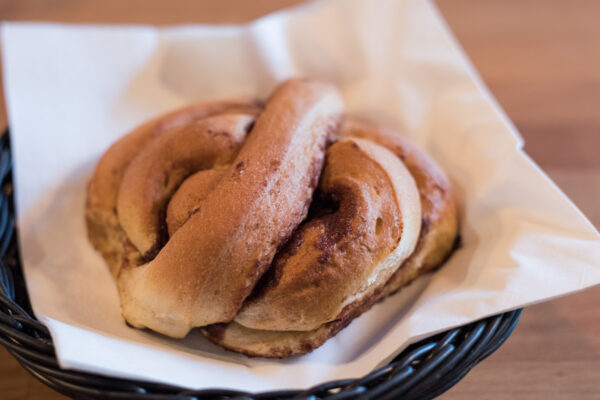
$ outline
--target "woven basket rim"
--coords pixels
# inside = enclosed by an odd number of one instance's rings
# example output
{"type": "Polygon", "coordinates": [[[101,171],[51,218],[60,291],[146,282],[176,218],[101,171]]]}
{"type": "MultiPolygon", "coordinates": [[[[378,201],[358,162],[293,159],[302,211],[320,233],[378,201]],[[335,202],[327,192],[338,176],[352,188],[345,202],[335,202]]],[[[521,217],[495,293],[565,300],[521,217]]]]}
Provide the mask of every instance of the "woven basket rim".
{"type": "Polygon", "coordinates": [[[80,398],[111,399],[281,399],[394,399],[400,396],[405,399],[425,399],[432,398],[446,391],[466,375],[468,371],[499,348],[510,335],[518,322],[521,309],[500,314],[431,336],[407,347],[387,365],[359,378],[326,382],[304,390],[291,390],[251,393],[226,389],[192,390],[164,384],[102,376],[74,370],[63,370],[58,366],[53,343],[47,328],[33,317],[21,267],[15,228],[12,183],[12,166],[9,134],[7,129],[0,139],[0,178],[3,188],[0,199],[0,342],[30,374],[53,389],[65,395],[80,398]]]}

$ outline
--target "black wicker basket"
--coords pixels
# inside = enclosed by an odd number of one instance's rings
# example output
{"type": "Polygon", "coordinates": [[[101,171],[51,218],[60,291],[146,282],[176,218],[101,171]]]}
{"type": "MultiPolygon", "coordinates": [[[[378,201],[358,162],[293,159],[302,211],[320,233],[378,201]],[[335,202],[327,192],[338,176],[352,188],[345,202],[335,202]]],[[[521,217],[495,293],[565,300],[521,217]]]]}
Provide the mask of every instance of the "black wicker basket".
{"type": "Polygon", "coordinates": [[[32,314],[21,269],[15,230],[9,134],[5,132],[0,140],[0,178],[3,190],[0,196],[0,311],[0,341],[25,369],[39,380],[59,392],[76,398],[95,399],[200,399],[204,400],[229,399],[243,400],[264,399],[346,400],[353,399],[430,399],[446,391],[462,378],[470,369],[493,352],[508,338],[518,321],[521,310],[508,312],[439,334],[411,345],[386,366],[359,378],[327,382],[303,391],[296,390],[256,393],[248,393],[223,389],[216,389],[192,391],[178,387],[148,382],[111,378],[80,372],[60,369],[57,363],[52,340],[46,327],[36,320],[32,314]]]}

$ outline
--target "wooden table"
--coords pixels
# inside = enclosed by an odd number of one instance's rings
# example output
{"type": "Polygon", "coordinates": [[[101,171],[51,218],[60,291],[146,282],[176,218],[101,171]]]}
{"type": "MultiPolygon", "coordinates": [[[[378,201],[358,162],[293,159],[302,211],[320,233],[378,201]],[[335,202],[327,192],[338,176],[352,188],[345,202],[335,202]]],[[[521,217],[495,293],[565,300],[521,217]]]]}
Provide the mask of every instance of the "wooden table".
{"type": "MultiPolygon", "coordinates": [[[[594,0],[438,0],[438,5],[483,78],[526,140],[526,150],[584,212],[596,226],[600,227],[600,67],[600,2],[594,0]]],[[[600,399],[600,286],[582,293],[527,308],[514,333],[505,345],[441,398],[446,399],[580,399],[600,399]]],[[[293,4],[296,0],[222,0],[218,2],[193,0],[165,2],[154,0],[79,2],[72,1],[0,0],[0,18],[4,20],[35,20],[69,22],[137,23],[170,24],[185,22],[237,23],[250,20],[271,11],[293,4]]],[[[0,351],[0,397],[4,399],[64,399],[29,376],[2,347],[0,351]]],[[[0,102],[0,128],[6,125],[6,117],[0,102]]]]}

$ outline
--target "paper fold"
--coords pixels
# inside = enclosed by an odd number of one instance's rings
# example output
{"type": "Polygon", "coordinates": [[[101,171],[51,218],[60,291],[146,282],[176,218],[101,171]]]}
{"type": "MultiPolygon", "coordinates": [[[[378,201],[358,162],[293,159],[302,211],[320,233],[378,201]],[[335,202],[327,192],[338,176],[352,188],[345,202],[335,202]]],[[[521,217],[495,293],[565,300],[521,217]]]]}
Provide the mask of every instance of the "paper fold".
{"type": "Polygon", "coordinates": [[[269,16],[245,26],[190,26],[168,28],[5,23],[2,27],[4,78],[15,162],[16,201],[22,258],[29,292],[36,316],[51,329],[61,366],[110,375],[152,380],[194,388],[219,387],[252,391],[303,388],[328,380],[362,376],[418,338],[488,316],[600,284],[600,250],[598,233],[579,211],[522,151],[523,140],[482,84],[432,4],[420,0],[322,1],[269,16]],[[453,183],[460,208],[462,246],[441,270],[422,278],[354,321],[350,326],[311,354],[286,360],[252,359],[222,350],[204,340],[196,331],[181,342],[127,327],[121,318],[116,290],[104,262],[87,241],[83,217],[86,184],[100,155],[119,137],[148,118],[196,100],[235,95],[265,96],[280,80],[297,75],[314,76],[334,82],[341,90],[350,113],[366,116],[401,131],[425,149],[445,168],[453,183]]]}

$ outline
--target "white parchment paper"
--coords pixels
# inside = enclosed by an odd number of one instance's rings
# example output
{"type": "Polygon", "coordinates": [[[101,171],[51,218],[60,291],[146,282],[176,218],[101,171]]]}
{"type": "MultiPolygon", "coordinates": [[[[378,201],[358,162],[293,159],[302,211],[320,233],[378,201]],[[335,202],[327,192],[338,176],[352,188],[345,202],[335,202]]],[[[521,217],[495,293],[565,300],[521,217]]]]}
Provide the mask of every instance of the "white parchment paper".
{"type": "Polygon", "coordinates": [[[20,244],[28,288],[36,316],[51,329],[61,366],[111,375],[149,379],[193,388],[222,387],[255,391],[283,388],[302,388],[331,379],[361,376],[392,357],[408,343],[430,334],[490,315],[577,291],[600,283],[600,247],[596,230],[521,149],[522,139],[480,83],[432,4],[423,0],[322,1],[269,16],[245,26],[180,26],[159,29],[141,26],[90,26],[12,23],[1,26],[6,93],[13,145],[20,244]],[[341,88],[350,112],[364,115],[402,131],[433,155],[451,176],[458,197],[463,245],[440,271],[420,279],[395,296],[378,305],[310,355],[279,361],[252,359],[221,350],[194,332],[184,340],[173,340],[148,332],[128,328],[121,319],[117,293],[105,264],[87,241],[84,222],[85,186],[99,157],[113,141],[146,119],[196,100],[243,94],[265,96],[278,81],[299,74],[331,80],[341,88]]]}

